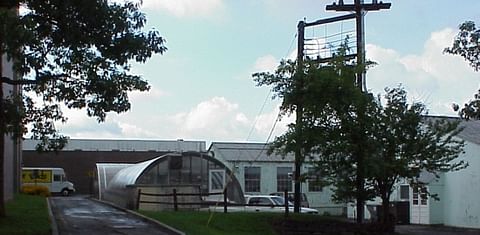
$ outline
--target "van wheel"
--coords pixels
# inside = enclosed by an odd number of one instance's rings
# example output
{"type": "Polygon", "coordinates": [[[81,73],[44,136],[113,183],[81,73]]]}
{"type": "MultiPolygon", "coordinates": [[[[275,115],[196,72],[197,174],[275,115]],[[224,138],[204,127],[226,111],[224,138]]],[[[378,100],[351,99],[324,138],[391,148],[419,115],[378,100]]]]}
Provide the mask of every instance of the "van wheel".
{"type": "Polygon", "coordinates": [[[67,189],[63,189],[61,192],[62,196],[69,196],[69,190],[67,189]]]}

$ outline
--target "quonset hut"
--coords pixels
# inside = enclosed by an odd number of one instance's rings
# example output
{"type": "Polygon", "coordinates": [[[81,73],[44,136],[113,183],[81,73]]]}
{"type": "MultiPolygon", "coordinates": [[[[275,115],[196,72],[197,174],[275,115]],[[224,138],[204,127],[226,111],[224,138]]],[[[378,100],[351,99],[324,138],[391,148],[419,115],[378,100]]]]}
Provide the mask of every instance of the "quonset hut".
{"type": "MultiPolygon", "coordinates": [[[[95,184],[97,197],[101,200],[105,200],[129,209],[137,208],[151,210],[165,210],[173,207],[172,205],[158,204],[144,204],[136,205],[139,198],[138,191],[150,194],[171,194],[174,188],[179,193],[197,194],[200,196],[188,196],[178,199],[179,202],[198,202],[207,200],[214,201],[220,201],[223,195],[207,196],[203,197],[199,195],[222,192],[226,186],[227,192],[227,200],[231,202],[242,203],[245,201],[241,187],[233,172],[220,161],[205,153],[197,152],[183,152],[181,153],[170,153],[141,162],[135,164],[101,163],[96,163],[96,177],[95,184]]],[[[158,201],[165,202],[174,201],[170,198],[155,198],[149,197],[148,201],[158,201]]],[[[200,204],[181,207],[191,209],[200,208],[200,204]]]]}

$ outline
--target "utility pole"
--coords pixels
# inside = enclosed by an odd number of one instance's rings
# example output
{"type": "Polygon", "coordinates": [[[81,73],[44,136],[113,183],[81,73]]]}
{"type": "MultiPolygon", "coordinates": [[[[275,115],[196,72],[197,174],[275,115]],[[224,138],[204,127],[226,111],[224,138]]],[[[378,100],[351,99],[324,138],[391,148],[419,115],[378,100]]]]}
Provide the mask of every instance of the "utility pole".
{"type": "Polygon", "coordinates": [[[300,21],[297,26],[298,34],[297,59],[297,70],[295,79],[295,85],[297,91],[300,96],[297,100],[296,109],[296,121],[295,125],[296,139],[296,143],[294,165],[294,213],[300,213],[300,199],[301,183],[300,178],[301,172],[301,167],[304,158],[303,153],[303,135],[302,131],[303,127],[303,96],[304,84],[303,80],[304,75],[303,68],[304,46],[304,35],[305,23],[304,21],[300,21]]]}
{"type": "MultiPolygon", "coordinates": [[[[304,73],[303,65],[305,56],[304,52],[305,42],[305,28],[308,27],[336,22],[355,18],[355,13],[341,16],[322,19],[309,23],[304,21],[300,21],[297,26],[298,43],[297,46],[297,71],[295,75],[295,88],[300,96],[297,100],[296,109],[296,122],[295,124],[296,142],[294,166],[294,173],[293,177],[294,183],[294,213],[300,213],[300,199],[301,183],[300,179],[301,173],[301,167],[305,158],[303,148],[304,139],[303,134],[303,107],[304,73]]],[[[331,60],[333,58],[318,58],[316,61],[320,63],[331,60]]]]}
{"type": "MultiPolygon", "coordinates": [[[[365,66],[365,36],[364,13],[368,11],[378,11],[382,9],[388,9],[391,7],[391,3],[384,3],[381,1],[374,0],[369,4],[365,4],[363,0],[354,0],[354,4],[344,4],[344,0],[339,0],[338,4],[334,3],[326,6],[326,10],[343,11],[355,12],[356,26],[357,59],[357,64],[361,66],[365,66]]],[[[357,159],[357,174],[356,178],[357,198],[356,206],[357,212],[357,223],[363,223],[365,199],[365,184],[364,153],[359,148],[356,155],[357,159]]],[[[357,73],[356,84],[361,91],[367,92],[366,83],[366,70],[363,69],[357,73]]]]}
{"type": "MultiPolygon", "coordinates": [[[[339,4],[334,3],[326,6],[326,10],[330,10],[344,12],[355,12],[356,24],[356,33],[357,55],[357,64],[365,67],[365,32],[364,17],[364,13],[370,11],[378,11],[384,9],[388,9],[391,7],[391,3],[383,3],[382,1],[372,0],[372,3],[368,4],[364,4],[364,0],[354,0],[354,4],[344,4],[344,0],[339,0],[339,4]]],[[[366,92],[366,73],[364,69],[363,72],[357,74],[357,78],[356,81],[357,85],[362,91],[366,92]]]]}

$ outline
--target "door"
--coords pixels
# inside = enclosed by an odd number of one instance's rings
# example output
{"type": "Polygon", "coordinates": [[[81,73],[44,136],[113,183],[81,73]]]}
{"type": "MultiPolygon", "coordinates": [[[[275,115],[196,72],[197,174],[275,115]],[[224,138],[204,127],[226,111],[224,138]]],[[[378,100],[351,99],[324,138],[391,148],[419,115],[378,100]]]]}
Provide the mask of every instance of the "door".
{"type": "Polygon", "coordinates": [[[411,216],[410,217],[410,222],[413,224],[429,224],[429,204],[428,200],[427,189],[426,188],[422,188],[414,187],[412,191],[411,211],[410,212],[411,216]]]}
{"type": "Polygon", "coordinates": [[[53,179],[53,180],[51,188],[51,192],[61,192],[61,190],[63,189],[64,183],[63,185],[64,179],[63,174],[59,173],[61,172],[55,172],[54,170],[53,179]]]}
{"type": "Polygon", "coordinates": [[[225,177],[225,170],[210,170],[209,173],[209,192],[212,193],[218,193],[223,192],[225,185],[226,180],[225,177]]]}

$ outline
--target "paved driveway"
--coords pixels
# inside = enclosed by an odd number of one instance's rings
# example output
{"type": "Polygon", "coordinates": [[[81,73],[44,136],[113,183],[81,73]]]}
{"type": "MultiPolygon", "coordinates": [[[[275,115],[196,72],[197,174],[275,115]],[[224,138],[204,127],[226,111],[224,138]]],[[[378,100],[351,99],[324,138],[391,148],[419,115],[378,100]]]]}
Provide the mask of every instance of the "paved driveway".
{"type": "Polygon", "coordinates": [[[50,197],[50,204],[52,213],[58,228],[58,234],[62,235],[89,234],[87,235],[106,234],[127,234],[131,235],[142,234],[150,234],[169,235],[178,234],[160,225],[142,218],[138,216],[102,203],[80,196],[74,196],[72,197],[50,197]]]}
{"type": "Polygon", "coordinates": [[[476,229],[457,228],[441,226],[416,225],[397,225],[396,228],[396,232],[402,235],[480,235],[480,230],[476,229]]]}

